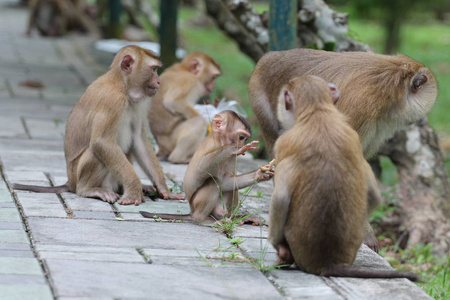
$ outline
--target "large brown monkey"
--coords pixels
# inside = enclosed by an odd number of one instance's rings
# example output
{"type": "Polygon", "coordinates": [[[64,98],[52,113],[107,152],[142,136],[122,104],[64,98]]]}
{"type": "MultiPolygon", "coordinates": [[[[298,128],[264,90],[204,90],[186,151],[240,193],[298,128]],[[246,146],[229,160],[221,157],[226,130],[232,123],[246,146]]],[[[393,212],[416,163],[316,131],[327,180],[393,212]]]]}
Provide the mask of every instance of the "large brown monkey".
{"type": "Polygon", "coordinates": [[[170,193],[166,185],[163,173],[146,133],[146,116],[151,96],[154,96],[160,85],[159,78],[157,71],[161,64],[157,55],[151,51],[135,46],[129,46],[120,50],[114,59],[108,72],[93,82],[75,105],[69,116],[66,127],[64,148],[67,166],[68,182],[64,185],[56,187],[40,187],[15,184],[13,188],[41,192],[54,192],[59,193],[67,191],[76,192],[79,196],[97,198],[113,204],[119,198],[118,204],[133,204],[138,205],[143,199],[143,190],[154,190],[153,186],[142,186],[140,179],[133,168],[132,163],[134,157],[150,179],[151,179],[160,195],[164,198],[184,199],[181,195],[170,193]],[[116,193],[123,192],[121,197],[116,193]]]}
{"type": "Polygon", "coordinates": [[[404,55],[391,56],[362,52],[354,52],[340,53],[306,49],[294,49],[286,51],[270,52],[263,56],[257,64],[251,77],[249,85],[249,92],[251,104],[263,133],[270,156],[273,156],[273,146],[276,140],[286,127],[281,124],[277,112],[277,98],[282,86],[297,76],[310,74],[322,77],[325,81],[335,83],[341,92],[341,97],[336,104],[337,108],[347,116],[350,124],[359,134],[365,159],[369,159],[376,153],[385,140],[394,134],[394,132],[424,117],[431,109],[437,96],[437,84],[434,76],[429,69],[416,61],[404,55]]]}
{"type": "Polygon", "coordinates": [[[165,219],[192,219],[198,223],[214,219],[220,219],[224,216],[229,216],[236,208],[239,202],[239,189],[244,188],[261,181],[268,180],[274,175],[274,169],[265,165],[267,171],[259,170],[240,175],[235,175],[236,165],[236,157],[250,150],[257,150],[258,140],[246,144],[247,139],[251,136],[251,128],[247,121],[238,114],[232,111],[223,111],[215,116],[211,123],[212,135],[200,144],[189,164],[183,183],[183,187],[190,205],[191,211],[190,215],[181,215],[154,214],[146,212],[141,212],[142,216],[151,218],[155,215],[165,219]]]}
{"type": "Polygon", "coordinates": [[[193,52],[185,57],[181,62],[176,64],[165,70],[161,76],[161,87],[157,94],[153,97],[149,113],[149,122],[151,131],[157,142],[159,147],[158,158],[162,160],[168,160],[173,163],[188,163],[192,157],[198,145],[206,138],[208,122],[204,120],[194,108],[193,105],[203,96],[209,95],[215,89],[215,81],[221,74],[220,66],[209,56],[203,53],[197,52],[193,52]]]}
{"type": "Polygon", "coordinates": [[[328,276],[371,277],[406,277],[417,281],[417,275],[407,272],[372,270],[359,270],[350,268],[363,241],[365,233],[363,229],[368,213],[367,197],[380,196],[373,173],[363,155],[360,141],[358,135],[347,122],[347,118],[334,106],[328,85],[322,78],[308,75],[292,79],[281,90],[278,107],[281,113],[293,117],[294,125],[279,137],[275,144],[275,155],[277,162],[277,169],[274,179],[275,185],[270,207],[269,240],[277,250],[280,258],[278,264],[296,264],[301,270],[314,274],[328,276]]]}

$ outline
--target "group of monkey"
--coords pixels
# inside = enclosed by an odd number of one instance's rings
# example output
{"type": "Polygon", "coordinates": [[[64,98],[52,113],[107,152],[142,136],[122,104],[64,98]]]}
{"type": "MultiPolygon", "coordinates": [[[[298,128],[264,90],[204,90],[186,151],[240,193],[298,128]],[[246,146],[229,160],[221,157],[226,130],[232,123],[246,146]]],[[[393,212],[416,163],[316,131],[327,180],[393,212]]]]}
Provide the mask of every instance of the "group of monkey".
{"type": "MultiPolygon", "coordinates": [[[[325,276],[378,277],[405,277],[415,281],[419,278],[413,273],[390,270],[365,270],[350,268],[363,241],[377,251],[377,241],[368,222],[368,215],[378,204],[381,198],[376,179],[366,160],[375,155],[381,145],[398,130],[425,117],[437,98],[437,85],[435,77],[427,67],[404,55],[391,56],[360,52],[339,53],[305,49],[269,52],[259,60],[250,78],[249,91],[251,105],[262,132],[270,157],[275,159],[276,167],[270,164],[249,173],[236,175],[236,156],[258,148],[258,141],[246,142],[251,135],[250,124],[237,113],[228,110],[215,115],[209,124],[193,107],[201,97],[209,95],[215,89],[215,81],[221,74],[220,66],[208,55],[198,52],[191,53],[180,62],[165,70],[160,79],[157,72],[162,63],[154,52],[135,46],[127,46],[117,53],[108,72],[92,83],[74,107],[67,121],[64,147],[67,166],[68,182],[62,186],[44,187],[14,184],[13,188],[39,192],[74,192],[83,197],[93,197],[111,203],[140,205],[145,192],[157,192],[163,199],[185,199],[183,195],[169,192],[158,160],[167,160],[173,163],[189,163],[182,186],[191,208],[190,215],[177,217],[203,223],[227,216],[238,205],[240,189],[274,177],[274,189],[270,205],[269,240],[279,254],[278,265],[288,266],[294,264],[303,271],[325,276]],[[132,165],[135,159],[154,185],[142,185],[132,165]],[[157,157],[149,141],[146,130],[147,121],[160,149],[157,157]]],[[[140,212],[147,217],[154,217],[152,213],[140,212]]],[[[176,217],[169,215],[158,215],[162,217],[176,217]]]]}

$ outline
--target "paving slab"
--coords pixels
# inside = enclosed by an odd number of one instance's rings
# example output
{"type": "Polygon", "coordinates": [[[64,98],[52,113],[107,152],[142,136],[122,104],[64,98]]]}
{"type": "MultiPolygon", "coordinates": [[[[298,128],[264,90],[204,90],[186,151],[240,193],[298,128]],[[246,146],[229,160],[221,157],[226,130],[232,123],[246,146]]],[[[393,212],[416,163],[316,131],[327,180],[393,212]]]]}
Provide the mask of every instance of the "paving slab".
{"type": "Polygon", "coordinates": [[[2,300],[22,300],[26,299],[41,300],[49,300],[54,299],[50,290],[49,286],[40,284],[41,285],[28,284],[14,284],[10,285],[6,284],[0,284],[0,293],[2,296],[2,300]]]}
{"type": "Polygon", "coordinates": [[[57,217],[64,218],[68,216],[64,208],[56,194],[48,193],[42,193],[44,194],[22,191],[16,191],[17,198],[21,204],[24,213],[26,217],[33,217],[37,216],[48,217],[57,217]]]}
{"type": "Polygon", "coordinates": [[[116,298],[143,299],[222,299],[226,298],[239,299],[282,299],[275,287],[258,270],[247,268],[240,268],[238,273],[235,268],[216,268],[212,267],[167,265],[112,263],[90,262],[80,262],[49,259],[46,262],[47,267],[54,276],[53,280],[55,287],[56,297],[65,297],[108,296],[116,298]],[[83,274],[92,274],[89,277],[83,274]],[[94,280],[90,278],[97,278],[100,280],[94,280]],[[65,283],[70,281],[70,285],[65,283]]]}
{"type": "Polygon", "coordinates": [[[13,208],[3,208],[5,207],[0,208],[0,222],[13,222],[22,223],[22,220],[15,206],[15,204],[13,208]]]}
{"type": "Polygon", "coordinates": [[[24,244],[28,244],[29,242],[27,234],[22,230],[16,230],[2,229],[4,230],[0,230],[0,243],[24,244]]]}
{"type": "Polygon", "coordinates": [[[210,228],[200,226],[189,223],[178,223],[152,222],[151,226],[146,222],[120,221],[72,219],[44,218],[29,217],[28,220],[35,244],[42,244],[98,246],[148,248],[175,249],[196,249],[207,250],[215,248],[220,243],[224,245],[229,242],[226,237],[210,228]]]}

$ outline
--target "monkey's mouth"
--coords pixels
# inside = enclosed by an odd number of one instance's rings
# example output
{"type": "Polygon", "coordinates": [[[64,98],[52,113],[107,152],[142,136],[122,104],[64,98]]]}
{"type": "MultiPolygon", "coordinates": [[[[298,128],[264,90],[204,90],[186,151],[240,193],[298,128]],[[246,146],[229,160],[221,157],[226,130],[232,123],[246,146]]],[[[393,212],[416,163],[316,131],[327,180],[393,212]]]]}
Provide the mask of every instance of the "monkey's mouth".
{"type": "Polygon", "coordinates": [[[150,87],[152,86],[147,86],[146,89],[147,89],[147,93],[150,94],[154,94],[152,95],[156,94],[156,93],[158,89],[159,88],[150,87]]]}

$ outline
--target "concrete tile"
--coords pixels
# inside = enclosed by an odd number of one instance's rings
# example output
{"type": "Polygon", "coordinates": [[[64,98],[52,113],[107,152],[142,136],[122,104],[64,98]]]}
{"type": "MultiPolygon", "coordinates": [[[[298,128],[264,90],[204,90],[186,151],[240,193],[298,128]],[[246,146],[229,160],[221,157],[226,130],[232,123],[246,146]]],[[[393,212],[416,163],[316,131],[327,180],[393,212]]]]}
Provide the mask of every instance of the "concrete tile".
{"type": "Polygon", "coordinates": [[[30,217],[28,220],[30,228],[33,234],[33,238],[36,245],[49,243],[58,245],[97,246],[170,249],[193,250],[197,249],[202,250],[209,250],[217,247],[219,244],[224,245],[228,242],[225,236],[209,228],[187,223],[162,223],[154,222],[150,224],[146,222],[120,221],[93,220],[75,219],[40,218],[30,217]]]}
{"type": "Polygon", "coordinates": [[[84,249],[84,251],[72,251],[68,250],[62,251],[38,251],[39,255],[41,259],[52,259],[65,260],[88,261],[113,262],[136,263],[141,263],[145,262],[144,258],[138,253],[136,249],[114,249],[115,251],[107,250],[103,252],[90,252],[89,249],[84,249]]]}
{"type": "Polygon", "coordinates": [[[12,249],[5,250],[1,250],[0,248],[0,257],[21,257],[34,258],[34,253],[30,250],[10,250],[12,249]]]}
{"type": "Polygon", "coordinates": [[[35,258],[13,257],[0,257],[0,274],[31,275],[42,275],[42,270],[37,259],[35,258]]]}
{"type": "Polygon", "coordinates": [[[48,184],[48,179],[43,172],[37,171],[22,171],[18,172],[8,172],[8,178],[10,182],[14,182],[21,181],[21,182],[26,181],[30,182],[34,181],[41,182],[47,182],[48,184]]]}
{"type": "Polygon", "coordinates": [[[135,264],[67,261],[47,259],[46,264],[53,275],[56,297],[83,297],[108,296],[118,298],[145,298],[162,299],[222,299],[226,298],[239,299],[282,299],[275,287],[257,270],[249,268],[241,268],[237,273],[235,268],[217,268],[194,266],[189,267],[169,265],[135,264]]]}
{"type": "Polygon", "coordinates": [[[4,222],[0,221],[0,230],[6,229],[15,230],[24,230],[24,227],[22,223],[16,222],[4,222]]]}
{"type": "Polygon", "coordinates": [[[98,199],[81,197],[73,193],[62,193],[61,195],[65,201],[66,205],[71,209],[75,211],[85,211],[106,212],[113,212],[111,205],[108,203],[98,199]]]}
{"type": "Polygon", "coordinates": [[[51,173],[56,172],[65,172],[66,168],[65,158],[63,152],[59,153],[51,153],[39,152],[38,149],[32,149],[32,151],[26,152],[16,152],[2,153],[2,159],[5,172],[6,170],[7,175],[9,171],[39,171],[51,173]]]}
{"type": "Polygon", "coordinates": [[[64,148],[62,140],[35,140],[25,139],[27,140],[19,139],[10,139],[4,138],[0,144],[0,151],[3,156],[9,152],[13,152],[14,153],[18,152],[27,153],[48,153],[59,154],[64,155],[64,148]]]}
{"type": "Polygon", "coordinates": [[[42,275],[20,275],[4,274],[0,274],[0,285],[4,285],[9,284],[7,285],[25,284],[46,285],[47,283],[45,277],[42,275]]]}
{"type": "Polygon", "coordinates": [[[27,235],[24,230],[8,230],[4,229],[6,230],[0,230],[0,243],[18,243],[29,244],[29,240],[27,235]]]}
{"type": "Polygon", "coordinates": [[[0,284],[0,293],[2,296],[2,300],[22,300],[26,299],[41,300],[50,300],[54,299],[52,295],[51,291],[49,287],[45,285],[22,284],[6,285],[0,284]]]}
{"type": "MultiPolygon", "coordinates": [[[[1,241],[0,239],[0,250],[14,250],[21,251],[30,250],[31,248],[30,244],[28,243],[18,242],[20,243],[10,243],[6,241],[1,241]]],[[[0,232],[3,231],[2,229],[0,232]]]]}
{"type": "Polygon", "coordinates": [[[0,120],[0,137],[5,137],[24,138],[28,138],[28,137],[24,128],[21,120],[20,117],[16,116],[6,117],[8,116],[3,116],[0,120]]]}
{"type": "Polygon", "coordinates": [[[9,190],[6,189],[6,185],[5,188],[1,188],[0,191],[0,203],[13,202],[15,202],[14,201],[9,191],[9,190]]]}
{"type": "Polygon", "coordinates": [[[34,119],[29,117],[24,119],[30,134],[33,139],[64,140],[65,129],[65,125],[56,119],[34,119]]]}
{"type": "Polygon", "coordinates": [[[0,208],[0,222],[13,222],[22,223],[22,220],[18,211],[17,208],[13,207],[15,208],[0,208]]]}
{"type": "Polygon", "coordinates": [[[151,212],[157,214],[157,213],[174,214],[189,214],[190,212],[189,204],[186,202],[181,202],[177,200],[168,200],[154,201],[148,200],[144,203],[142,203],[138,206],[132,205],[122,205],[115,203],[114,205],[119,212],[130,213],[139,213],[139,211],[146,211],[151,212]]]}
{"type": "Polygon", "coordinates": [[[23,211],[26,217],[36,216],[51,217],[58,217],[63,218],[67,217],[66,210],[65,212],[64,208],[56,194],[48,193],[42,193],[26,192],[18,191],[16,192],[18,200],[22,206],[23,211]]]}
{"type": "Polygon", "coordinates": [[[103,212],[83,211],[72,211],[72,215],[76,218],[84,219],[88,219],[107,220],[111,220],[115,219],[116,216],[115,215],[112,211],[110,212],[103,212]]]}

